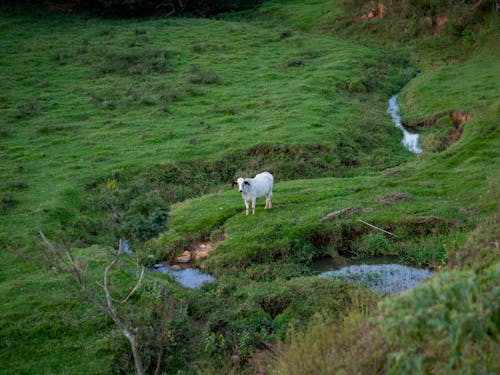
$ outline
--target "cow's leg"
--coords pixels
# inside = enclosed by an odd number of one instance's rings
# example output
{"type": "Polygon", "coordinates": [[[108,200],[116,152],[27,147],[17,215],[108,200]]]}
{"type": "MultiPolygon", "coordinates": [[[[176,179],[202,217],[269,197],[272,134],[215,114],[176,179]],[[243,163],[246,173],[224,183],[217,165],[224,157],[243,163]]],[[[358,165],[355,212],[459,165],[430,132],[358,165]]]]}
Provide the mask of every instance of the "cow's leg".
{"type": "Polygon", "coordinates": [[[244,200],[245,205],[246,209],[246,215],[250,214],[249,213],[249,205],[247,200],[244,200]]]}
{"type": "Polygon", "coordinates": [[[255,214],[255,213],[256,197],[252,197],[252,213],[255,214]]]}
{"type": "Polygon", "coordinates": [[[266,206],[268,209],[272,208],[272,190],[266,197],[266,206]]]}

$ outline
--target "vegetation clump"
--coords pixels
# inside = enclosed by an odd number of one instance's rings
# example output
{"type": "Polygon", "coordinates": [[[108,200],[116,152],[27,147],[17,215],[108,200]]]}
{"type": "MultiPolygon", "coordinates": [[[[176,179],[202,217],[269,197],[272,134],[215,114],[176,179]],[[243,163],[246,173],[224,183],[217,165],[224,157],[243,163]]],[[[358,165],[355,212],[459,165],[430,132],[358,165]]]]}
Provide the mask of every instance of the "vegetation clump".
{"type": "Polygon", "coordinates": [[[141,75],[157,73],[156,74],[169,72],[172,69],[168,62],[168,52],[164,50],[145,50],[138,52],[113,52],[106,54],[105,58],[99,69],[99,73],[104,75],[109,74],[141,75]]]}

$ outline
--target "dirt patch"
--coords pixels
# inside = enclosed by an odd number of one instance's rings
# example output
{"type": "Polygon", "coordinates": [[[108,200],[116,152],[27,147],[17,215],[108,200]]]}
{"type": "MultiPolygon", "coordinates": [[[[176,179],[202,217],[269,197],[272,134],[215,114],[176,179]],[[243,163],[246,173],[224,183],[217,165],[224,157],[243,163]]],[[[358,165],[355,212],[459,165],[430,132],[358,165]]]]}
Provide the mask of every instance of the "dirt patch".
{"type": "Polygon", "coordinates": [[[333,219],[341,215],[351,214],[357,212],[363,212],[371,210],[369,208],[359,207],[355,208],[349,207],[343,209],[334,211],[326,215],[319,220],[321,222],[328,220],[333,219]]]}
{"type": "Polygon", "coordinates": [[[419,19],[419,24],[423,27],[431,30],[434,36],[438,36],[440,31],[444,25],[448,22],[448,18],[445,16],[438,16],[436,17],[423,17],[419,19]]]}
{"type": "Polygon", "coordinates": [[[386,10],[386,6],[382,3],[377,3],[376,7],[374,2],[369,3],[372,7],[369,11],[358,17],[358,19],[363,20],[373,19],[378,18],[383,18],[386,10]]]}
{"type": "Polygon", "coordinates": [[[191,255],[191,261],[196,261],[202,259],[208,258],[211,252],[215,250],[221,242],[223,242],[228,236],[225,232],[220,239],[213,241],[206,241],[196,240],[191,242],[188,249],[191,255]]]}
{"type": "Polygon", "coordinates": [[[461,138],[463,131],[463,124],[467,121],[471,120],[473,116],[469,113],[464,111],[454,111],[450,113],[450,117],[454,127],[452,131],[451,130],[450,138],[452,142],[456,142],[457,141],[461,138]]]}
{"type": "Polygon", "coordinates": [[[208,258],[211,252],[215,250],[221,242],[222,242],[229,236],[225,233],[218,239],[213,241],[193,240],[189,242],[188,248],[179,256],[175,257],[176,263],[172,266],[176,266],[182,269],[191,268],[193,263],[199,260],[208,258]]]}
{"type": "Polygon", "coordinates": [[[410,195],[406,193],[398,193],[394,194],[390,194],[377,197],[372,201],[385,204],[389,205],[401,201],[407,201],[412,199],[411,195],[410,195]]]}
{"type": "Polygon", "coordinates": [[[433,21],[432,30],[433,28],[433,34],[434,36],[438,36],[441,29],[448,21],[448,18],[443,16],[439,17],[436,17],[433,21]]]}

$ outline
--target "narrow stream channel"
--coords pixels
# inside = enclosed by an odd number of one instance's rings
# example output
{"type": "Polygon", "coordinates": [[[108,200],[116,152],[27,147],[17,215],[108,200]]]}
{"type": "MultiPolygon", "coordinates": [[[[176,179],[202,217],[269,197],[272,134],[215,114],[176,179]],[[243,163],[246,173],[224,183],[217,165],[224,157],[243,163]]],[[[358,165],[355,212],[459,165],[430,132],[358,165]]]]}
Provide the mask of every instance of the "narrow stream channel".
{"type": "MultiPolygon", "coordinates": [[[[424,279],[429,277],[433,274],[429,270],[413,268],[397,264],[361,264],[344,267],[338,270],[330,270],[319,274],[319,277],[326,277],[358,283],[386,295],[396,294],[414,287],[424,279]]],[[[181,269],[164,263],[151,269],[152,272],[156,272],[169,274],[174,281],[187,288],[199,288],[206,283],[211,283],[217,281],[214,277],[210,275],[193,268],[187,268],[181,269]]],[[[408,132],[402,125],[397,102],[397,94],[391,97],[388,104],[387,113],[389,113],[395,126],[402,130],[403,134],[402,144],[411,152],[417,154],[421,153],[422,149],[419,145],[419,135],[408,132]]],[[[133,254],[126,240],[122,240],[124,253],[129,254],[133,254]]]]}
{"type": "Polygon", "coordinates": [[[389,113],[393,122],[397,128],[401,129],[403,133],[403,138],[402,142],[405,147],[411,152],[417,154],[421,153],[423,151],[419,145],[419,135],[408,132],[403,126],[401,122],[401,118],[399,114],[399,107],[397,103],[397,94],[391,97],[388,104],[387,113],[389,113]]]}

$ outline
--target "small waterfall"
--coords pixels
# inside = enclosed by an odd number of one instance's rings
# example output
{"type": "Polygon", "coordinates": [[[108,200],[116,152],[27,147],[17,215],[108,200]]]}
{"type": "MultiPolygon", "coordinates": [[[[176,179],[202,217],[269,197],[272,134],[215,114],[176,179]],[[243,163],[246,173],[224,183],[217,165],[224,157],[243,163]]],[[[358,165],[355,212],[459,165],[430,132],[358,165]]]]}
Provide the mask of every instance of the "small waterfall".
{"type": "Polygon", "coordinates": [[[397,95],[395,95],[390,98],[388,107],[387,111],[391,116],[392,120],[396,127],[397,127],[403,131],[403,138],[402,142],[405,147],[411,152],[417,154],[421,153],[422,151],[418,141],[420,135],[410,133],[403,127],[401,122],[401,118],[399,114],[399,107],[397,103],[397,95]]]}

